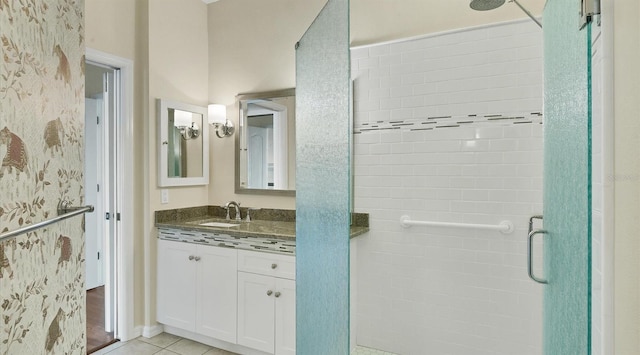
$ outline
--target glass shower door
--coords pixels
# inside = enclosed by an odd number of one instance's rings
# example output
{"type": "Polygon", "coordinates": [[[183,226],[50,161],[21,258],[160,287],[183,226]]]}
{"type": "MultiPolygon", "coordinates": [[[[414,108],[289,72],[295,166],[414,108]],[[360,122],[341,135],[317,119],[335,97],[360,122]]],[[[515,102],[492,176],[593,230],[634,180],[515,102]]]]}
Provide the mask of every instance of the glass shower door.
{"type": "Polygon", "coordinates": [[[544,292],[544,354],[591,354],[591,332],[590,328],[591,306],[591,155],[591,97],[590,78],[591,72],[590,25],[579,31],[577,11],[578,1],[548,0],[543,14],[544,42],[544,115],[545,119],[544,136],[544,228],[547,233],[544,237],[544,266],[547,282],[544,292]]]}
{"type": "Polygon", "coordinates": [[[296,46],[296,347],[297,353],[306,355],[349,354],[349,250],[350,194],[350,139],[351,135],[350,102],[349,11],[349,0],[329,0],[323,9],[296,46]]]}

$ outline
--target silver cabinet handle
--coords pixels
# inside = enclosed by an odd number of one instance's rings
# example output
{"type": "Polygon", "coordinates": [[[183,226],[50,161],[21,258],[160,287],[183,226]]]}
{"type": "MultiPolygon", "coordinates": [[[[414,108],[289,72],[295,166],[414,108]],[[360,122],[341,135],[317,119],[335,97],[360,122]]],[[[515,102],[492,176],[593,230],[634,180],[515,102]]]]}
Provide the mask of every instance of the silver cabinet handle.
{"type": "Polygon", "coordinates": [[[272,290],[269,290],[266,292],[267,296],[271,296],[273,292],[272,290]]]}
{"type": "Polygon", "coordinates": [[[191,255],[187,258],[191,261],[192,259],[193,261],[195,257],[192,255],[191,255]]]}
{"type": "Polygon", "coordinates": [[[531,232],[530,232],[528,236],[527,253],[528,274],[531,279],[536,282],[543,284],[547,284],[547,281],[548,280],[536,277],[533,273],[532,249],[532,245],[533,237],[537,234],[547,234],[547,230],[536,230],[531,232]]]}
{"type": "Polygon", "coordinates": [[[272,265],[271,263],[271,268],[274,269],[278,268],[277,267],[277,264],[273,263],[272,265]]]}
{"type": "Polygon", "coordinates": [[[273,295],[277,298],[280,297],[281,293],[279,292],[275,292],[275,295],[273,295]]]}
{"type": "Polygon", "coordinates": [[[193,259],[195,259],[195,261],[200,261],[201,257],[197,256],[193,259]]]}

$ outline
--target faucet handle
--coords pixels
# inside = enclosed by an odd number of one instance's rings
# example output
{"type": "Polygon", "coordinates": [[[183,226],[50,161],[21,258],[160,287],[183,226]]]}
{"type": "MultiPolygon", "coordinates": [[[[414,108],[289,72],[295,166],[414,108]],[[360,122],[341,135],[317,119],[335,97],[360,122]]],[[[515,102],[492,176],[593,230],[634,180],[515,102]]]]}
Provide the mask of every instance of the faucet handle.
{"type": "Polygon", "coordinates": [[[254,211],[259,210],[262,208],[257,208],[249,207],[251,208],[247,208],[247,210],[246,221],[249,222],[251,221],[250,212],[250,211],[254,211]]]}
{"type": "Polygon", "coordinates": [[[226,215],[225,219],[228,220],[230,220],[229,209],[229,207],[225,205],[224,205],[220,206],[220,207],[226,210],[226,215]]]}

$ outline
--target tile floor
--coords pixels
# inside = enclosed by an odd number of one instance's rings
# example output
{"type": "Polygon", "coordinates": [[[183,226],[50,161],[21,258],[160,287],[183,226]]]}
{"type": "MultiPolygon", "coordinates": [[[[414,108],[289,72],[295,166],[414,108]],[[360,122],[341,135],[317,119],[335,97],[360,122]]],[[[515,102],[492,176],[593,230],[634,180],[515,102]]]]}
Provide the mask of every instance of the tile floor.
{"type": "Polygon", "coordinates": [[[393,353],[387,352],[380,350],[369,348],[361,346],[357,346],[351,353],[351,355],[398,355],[393,353]]]}
{"type": "MultiPolygon", "coordinates": [[[[231,355],[236,353],[229,352],[190,340],[166,333],[163,333],[151,338],[140,337],[126,342],[118,342],[96,352],[92,355],[186,355],[231,355]]],[[[374,349],[358,346],[350,355],[395,355],[395,354],[374,349]]]]}
{"type": "Polygon", "coordinates": [[[162,333],[151,338],[140,337],[126,342],[118,342],[94,353],[94,355],[151,355],[153,354],[160,355],[229,355],[234,353],[219,349],[190,340],[166,333],[162,333]]]}

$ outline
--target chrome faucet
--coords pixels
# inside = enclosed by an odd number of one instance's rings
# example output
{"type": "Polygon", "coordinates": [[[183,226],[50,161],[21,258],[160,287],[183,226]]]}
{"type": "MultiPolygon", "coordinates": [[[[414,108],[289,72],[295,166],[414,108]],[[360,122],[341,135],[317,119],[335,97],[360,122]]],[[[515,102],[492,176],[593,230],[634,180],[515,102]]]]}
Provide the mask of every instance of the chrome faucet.
{"type": "Polygon", "coordinates": [[[226,219],[228,220],[230,219],[229,210],[231,206],[234,206],[235,208],[235,218],[238,222],[239,221],[243,218],[241,218],[240,204],[234,201],[230,201],[223,207],[225,208],[227,212],[226,219]]]}

